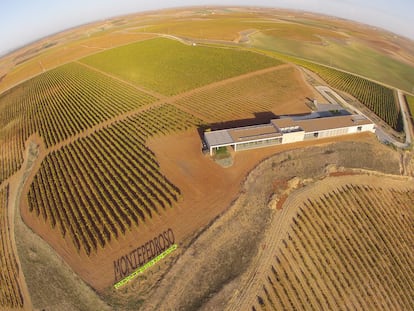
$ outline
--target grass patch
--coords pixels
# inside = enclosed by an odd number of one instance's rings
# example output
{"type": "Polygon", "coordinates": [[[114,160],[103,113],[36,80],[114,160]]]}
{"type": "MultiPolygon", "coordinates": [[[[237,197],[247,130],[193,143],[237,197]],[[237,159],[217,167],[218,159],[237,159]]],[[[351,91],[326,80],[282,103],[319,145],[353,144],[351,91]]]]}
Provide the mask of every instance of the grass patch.
{"type": "Polygon", "coordinates": [[[227,149],[227,147],[219,147],[215,149],[215,156],[218,157],[226,157],[230,154],[229,153],[227,149]]]}
{"type": "Polygon", "coordinates": [[[166,95],[173,95],[221,80],[242,74],[281,64],[280,61],[261,55],[246,51],[200,46],[188,46],[177,41],[163,38],[156,38],[120,47],[85,58],[81,61],[99,69],[166,95]]]}

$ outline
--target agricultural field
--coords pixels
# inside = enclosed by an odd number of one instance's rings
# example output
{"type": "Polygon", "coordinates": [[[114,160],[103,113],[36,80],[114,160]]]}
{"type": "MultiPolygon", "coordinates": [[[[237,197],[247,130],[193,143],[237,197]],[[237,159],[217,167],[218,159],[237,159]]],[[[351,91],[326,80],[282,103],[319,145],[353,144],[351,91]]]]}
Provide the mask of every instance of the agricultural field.
{"type": "Polygon", "coordinates": [[[205,119],[211,122],[222,122],[241,119],[252,118],[254,113],[259,113],[268,112],[277,115],[284,114],[307,113],[311,111],[306,104],[306,97],[313,98],[317,95],[309,88],[307,88],[299,72],[295,67],[282,65],[267,72],[247,76],[241,80],[231,81],[227,83],[182,96],[175,104],[188,110],[195,111],[205,119]]]}
{"type": "Polygon", "coordinates": [[[6,179],[19,168],[22,162],[24,143],[30,135],[36,132],[42,137],[47,148],[53,146],[100,123],[126,112],[140,108],[156,101],[155,97],[126,84],[108,77],[77,63],[70,63],[45,73],[26,82],[11,91],[4,93],[0,96],[0,124],[3,134],[1,153],[0,181],[6,179]]]}
{"type": "Polygon", "coordinates": [[[265,68],[280,65],[280,61],[245,51],[237,51],[233,49],[186,45],[174,40],[162,38],[156,38],[110,50],[86,58],[80,61],[101,70],[165,95],[174,95],[218,81],[265,68]]]}
{"type": "Polygon", "coordinates": [[[51,152],[45,159],[38,173],[35,177],[28,194],[30,211],[35,215],[44,219],[51,228],[59,230],[63,238],[67,233],[78,252],[83,251],[88,255],[100,248],[104,248],[106,244],[122,235],[133,226],[141,226],[145,222],[174,205],[180,196],[180,190],[172,184],[160,173],[159,166],[153,153],[146,146],[146,140],[153,135],[166,135],[172,131],[183,130],[196,125],[200,121],[170,105],[152,108],[97,132],[83,139],[77,140],[73,143],[55,152],[51,152]]]}
{"type": "Polygon", "coordinates": [[[18,310],[23,308],[24,303],[19,282],[19,269],[16,260],[16,255],[12,248],[10,237],[10,228],[7,205],[8,203],[9,189],[8,185],[0,189],[0,285],[0,307],[9,309],[10,310],[18,310]]]}
{"type": "Polygon", "coordinates": [[[293,194],[281,208],[290,210],[289,214],[293,214],[292,218],[279,220],[290,222],[285,231],[279,233],[277,245],[271,254],[266,273],[261,278],[261,284],[256,293],[251,293],[251,297],[255,297],[251,310],[281,310],[285,309],[308,310],[328,309],[333,310],[361,309],[368,310],[389,310],[393,309],[406,310],[412,309],[414,302],[414,291],[412,262],[414,258],[412,247],[413,243],[412,226],[414,219],[414,189],[411,183],[390,180],[386,183],[382,178],[352,177],[335,177],[303,190],[297,195],[293,194]]]}
{"type": "Polygon", "coordinates": [[[368,45],[365,40],[356,40],[349,36],[349,38],[338,38],[322,37],[321,41],[298,40],[284,36],[277,30],[262,31],[251,36],[251,45],[258,48],[277,51],[277,52],[302,58],[344,70],[400,88],[411,92],[414,81],[414,66],[409,64],[403,59],[390,57],[398,47],[393,46],[388,48],[393,52],[387,53],[377,47],[368,45]]]}
{"type": "Polygon", "coordinates": [[[403,130],[403,126],[402,122],[400,109],[397,100],[395,92],[389,88],[376,83],[354,75],[326,67],[314,64],[307,63],[303,65],[315,72],[325,81],[330,85],[342,91],[351,94],[394,129],[399,132],[403,130]]]}
{"type": "Polygon", "coordinates": [[[395,91],[390,88],[358,76],[332,68],[293,57],[288,56],[281,54],[274,54],[278,57],[287,61],[290,61],[314,72],[318,75],[329,85],[341,91],[348,93],[354,97],[396,131],[401,132],[403,128],[402,116],[395,91]]]}
{"type": "MultiPolygon", "coordinates": [[[[363,105],[396,131],[404,130],[394,85],[406,90],[413,77],[414,52],[403,39],[380,32],[364,32],[361,27],[343,21],[301,13],[260,9],[217,9],[199,8],[155,12],[102,21],[46,38],[0,60],[0,290],[0,309],[63,309],[76,305],[75,296],[87,287],[95,292],[89,294],[115,310],[134,310],[143,305],[153,310],[158,305],[147,297],[159,292],[158,285],[163,284],[160,297],[171,297],[170,309],[180,309],[187,298],[193,302],[188,308],[205,305],[211,309],[224,309],[225,301],[236,310],[323,309],[412,309],[414,303],[412,262],[414,189],[408,176],[401,184],[391,178],[370,176],[340,183],[347,168],[377,171],[390,175],[411,175],[413,162],[412,150],[400,151],[380,144],[372,133],[363,133],[237,153],[229,150],[233,166],[224,169],[202,151],[201,131],[247,123],[263,123],[279,115],[310,113],[309,103],[314,99],[326,101],[311,83],[326,84],[342,93],[346,99],[363,105]],[[55,273],[43,278],[48,269],[45,258],[56,255],[52,272],[66,264],[65,273],[72,275],[70,289],[81,283],[67,304],[57,298],[67,288],[55,273]],[[283,174],[296,178],[300,172],[308,174],[291,188],[302,187],[298,192],[286,193],[277,207],[268,206],[280,184],[289,184],[291,179],[276,180],[283,174]],[[162,251],[156,256],[149,245],[169,232],[174,251],[164,260],[162,251]],[[205,248],[193,247],[211,227],[219,227],[205,248]],[[221,261],[226,273],[212,273],[206,268],[216,260],[221,261]],[[254,283],[236,283],[257,265],[261,270],[248,279],[254,283]],[[198,257],[204,256],[208,263],[175,268],[198,257]],[[121,282],[126,279],[143,267],[149,269],[127,284],[121,282]],[[257,166],[272,160],[279,159],[263,171],[254,171],[257,166]],[[38,239],[32,248],[23,233],[29,232],[38,239]],[[392,74],[377,75],[379,65],[391,68],[392,74]],[[9,205],[16,211],[14,223],[8,223],[9,205]],[[268,239],[276,222],[283,220],[270,243],[268,239]],[[57,288],[53,299],[48,297],[48,286],[57,288]],[[336,53],[341,60],[328,61],[328,53],[336,53]],[[192,291],[200,291],[190,298],[179,296],[192,291]],[[267,184],[255,184],[265,174],[267,184]],[[376,61],[361,66],[371,55],[376,61]],[[173,274],[182,272],[187,277],[180,279],[173,274]],[[332,166],[340,171],[330,177],[332,166]],[[200,290],[214,283],[210,292],[200,290]],[[8,204],[10,192],[16,204],[8,204]],[[304,51],[315,46],[314,54],[304,51]],[[241,214],[234,206],[245,208],[241,214]],[[233,298],[244,293],[243,300],[233,298]],[[350,66],[359,69],[347,72],[350,66]]],[[[414,97],[407,94],[407,100],[413,113],[414,97]]],[[[85,294],[82,306],[94,306],[85,294]]]]}

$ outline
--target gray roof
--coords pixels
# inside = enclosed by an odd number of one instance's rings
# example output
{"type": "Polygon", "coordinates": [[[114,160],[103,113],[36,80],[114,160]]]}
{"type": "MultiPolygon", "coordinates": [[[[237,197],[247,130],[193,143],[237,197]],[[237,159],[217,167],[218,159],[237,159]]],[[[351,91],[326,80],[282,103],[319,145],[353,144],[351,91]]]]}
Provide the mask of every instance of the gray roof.
{"type": "Polygon", "coordinates": [[[225,145],[232,144],[234,143],[233,139],[230,135],[228,131],[229,130],[218,130],[216,131],[206,132],[204,133],[205,139],[209,147],[210,146],[225,145]]]}

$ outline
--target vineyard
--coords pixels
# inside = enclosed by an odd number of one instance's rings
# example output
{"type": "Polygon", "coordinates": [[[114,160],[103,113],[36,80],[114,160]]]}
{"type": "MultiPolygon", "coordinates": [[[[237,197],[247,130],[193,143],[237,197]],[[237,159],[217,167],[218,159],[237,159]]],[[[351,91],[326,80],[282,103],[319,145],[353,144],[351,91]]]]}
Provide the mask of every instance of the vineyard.
{"type": "Polygon", "coordinates": [[[329,190],[317,195],[304,191],[297,200],[283,206],[283,208],[296,208],[296,214],[290,222],[290,226],[275,253],[256,298],[256,303],[250,308],[254,310],[412,310],[414,306],[414,269],[412,263],[414,259],[413,245],[414,193],[412,186],[393,187],[383,186],[379,183],[372,185],[366,182],[360,183],[356,182],[331,185],[329,190]]]}
{"type": "Polygon", "coordinates": [[[224,48],[186,45],[178,41],[162,38],[156,38],[105,51],[82,59],[82,62],[106,72],[113,74],[131,82],[166,95],[174,95],[221,80],[265,68],[280,65],[280,61],[269,57],[246,51],[224,48]]]}
{"type": "Polygon", "coordinates": [[[402,119],[400,111],[394,91],[384,86],[357,76],[320,65],[312,64],[308,63],[305,67],[315,72],[331,86],[348,93],[352,95],[393,128],[398,131],[402,131],[402,119]]]}
{"type": "Polygon", "coordinates": [[[395,92],[391,89],[382,85],[352,74],[300,59],[280,54],[275,54],[278,58],[295,63],[316,73],[329,85],[341,91],[343,91],[353,96],[374,113],[394,129],[399,132],[403,130],[403,126],[402,117],[395,92]]]}
{"type": "Polygon", "coordinates": [[[1,95],[0,100],[0,127],[2,131],[0,162],[0,182],[6,179],[19,168],[23,160],[24,143],[32,133],[38,132],[43,139],[47,148],[104,121],[123,113],[146,105],[154,102],[156,98],[138,90],[133,87],[89,69],[79,64],[71,63],[42,74],[1,95]]]}
{"type": "Polygon", "coordinates": [[[162,175],[154,154],[146,146],[147,138],[156,135],[165,135],[173,131],[183,130],[201,123],[197,119],[173,106],[166,104],[161,106],[148,109],[134,116],[103,129],[49,154],[45,159],[31,186],[28,194],[30,211],[44,219],[51,227],[59,230],[62,236],[68,235],[78,251],[84,250],[88,256],[134,226],[138,226],[173,205],[180,196],[180,191],[162,175]]]}
{"type": "Polygon", "coordinates": [[[179,106],[182,106],[192,111],[196,111],[211,122],[235,120],[250,117],[256,112],[273,112],[277,114],[288,114],[309,112],[309,109],[305,106],[303,99],[307,96],[312,97],[311,92],[303,89],[298,72],[294,67],[277,68],[270,72],[227,83],[223,85],[193,93],[182,98],[175,103],[179,106]],[[296,100],[295,106],[291,104],[292,99],[296,100]]]}
{"type": "Polygon", "coordinates": [[[11,309],[21,309],[24,302],[19,283],[19,275],[18,277],[19,270],[15,255],[12,248],[10,238],[10,230],[7,211],[8,196],[9,190],[8,185],[0,190],[0,307],[10,310],[11,309]]]}

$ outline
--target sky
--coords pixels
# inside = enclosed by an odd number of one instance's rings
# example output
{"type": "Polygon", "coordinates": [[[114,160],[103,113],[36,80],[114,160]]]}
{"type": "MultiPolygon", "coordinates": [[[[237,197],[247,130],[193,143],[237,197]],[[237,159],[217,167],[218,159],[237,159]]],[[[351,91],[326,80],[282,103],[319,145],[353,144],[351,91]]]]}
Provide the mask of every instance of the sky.
{"type": "Polygon", "coordinates": [[[151,0],[47,0],[0,0],[0,55],[4,54],[38,39],[63,30],[87,23],[121,15],[158,9],[175,7],[209,5],[234,6],[258,6],[278,8],[289,8],[326,14],[349,19],[382,28],[407,37],[414,40],[414,20],[412,16],[414,11],[414,0],[408,0],[283,0],[151,0]]]}

